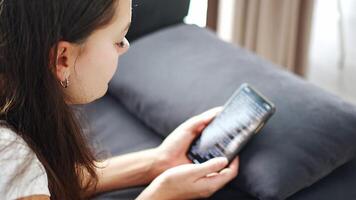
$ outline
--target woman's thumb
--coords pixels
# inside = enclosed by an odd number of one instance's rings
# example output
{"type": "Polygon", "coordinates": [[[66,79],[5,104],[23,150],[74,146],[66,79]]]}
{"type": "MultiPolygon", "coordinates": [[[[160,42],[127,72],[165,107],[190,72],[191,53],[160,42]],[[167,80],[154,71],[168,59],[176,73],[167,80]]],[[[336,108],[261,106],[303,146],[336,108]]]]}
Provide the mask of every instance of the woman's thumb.
{"type": "Polygon", "coordinates": [[[203,125],[205,126],[209,124],[215,117],[215,116],[223,110],[223,107],[216,107],[211,109],[193,117],[189,119],[184,123],[183,123],[186,130],[194,132],[198,130],[197,129],[203,125]]]}
{"type": "Polygon", "coordinates": [[[209,160],[203,163],[199,164],[198,165],[196,168],[196,173],[197,175],[202,177],[212,173],[220,171],[220,170],[225,168],[227,166],[228,162],[227,158],[223,157],[218,157],[209,160]]]}

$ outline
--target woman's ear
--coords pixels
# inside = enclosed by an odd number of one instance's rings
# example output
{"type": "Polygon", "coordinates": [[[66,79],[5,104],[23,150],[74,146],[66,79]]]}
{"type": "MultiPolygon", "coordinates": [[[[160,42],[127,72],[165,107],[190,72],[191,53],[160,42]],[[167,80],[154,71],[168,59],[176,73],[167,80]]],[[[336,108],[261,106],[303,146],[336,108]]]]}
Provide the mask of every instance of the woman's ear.
{"type": "Polygon", "coordinates": [[[65,41],[59,41],[57,45],[57,49],[51,49],[51,54],[52,62],[55,67],[54,72],[55,73],[58,80],[62,82],[65,82],[69,77],[73,67],[74,67],[74,61],[77,56],[76,49],[78,48],[77,46],[65,41]],[[55,56],[54,51],[57,51],[55,56]]]}
{"type": "Polygon", "coordinates": [[[67,64],[68,59],[66,55],[67,48],[58,48],[56,61],[55,64],[55,69],[57,77],[59,81],[65,81],[65,80],[69,74],[67,73],[69,73],[68,62],[67,64]]]}

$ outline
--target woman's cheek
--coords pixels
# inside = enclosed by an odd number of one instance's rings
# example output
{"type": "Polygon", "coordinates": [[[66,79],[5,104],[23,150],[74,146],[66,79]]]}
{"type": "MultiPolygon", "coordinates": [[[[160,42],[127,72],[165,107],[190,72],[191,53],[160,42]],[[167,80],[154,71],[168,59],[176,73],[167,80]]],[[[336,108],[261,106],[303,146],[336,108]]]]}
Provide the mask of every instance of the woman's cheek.
{"type": "Polygon", "coordinates": [[[91,60],[95,67],[95,72],[97,75],[101,74],[100,78],[101,77],[105,79],[102,81],[106,84],[110,81],[114,74],[116,70],[118,61],[118,55],[115,49],[115,47],[108,45],[104,45],[99,48],[99,47],[96,48],[96,52],[91,54],[91,60]]]}
{"type": "MultiPolygon", "coordinates": [[[[107,79],[108,82],[112,79],[116,71],[118,66],[118,62],[119,58],[118,54],[114,53],[112,53],[108,58],[107,56],[106,62],[104,67],[103,65],[103,69],[105,69],[105,72],[107,79]]],[[[109,55],[108,53],[107,55],[109,55]]]]}

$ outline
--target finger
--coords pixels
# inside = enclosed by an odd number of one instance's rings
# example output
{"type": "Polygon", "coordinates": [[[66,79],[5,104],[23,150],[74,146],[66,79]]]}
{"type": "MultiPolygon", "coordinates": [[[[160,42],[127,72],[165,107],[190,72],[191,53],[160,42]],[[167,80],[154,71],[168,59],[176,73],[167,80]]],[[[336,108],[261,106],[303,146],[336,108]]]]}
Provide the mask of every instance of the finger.
{"type": "Polygon", "coordinates": [[[231,171],[233,178],[236,176],[237,176],[239,169],[239,157],[237,157],[230,163],[229,167],[224,169],[219,172],[219,174],[231,173],[229,172],[231,171]]]}
{"type": "Polygon", "coordinates": [[[239,161],[239,157],[237,157],[229,164],[228,168],[223,169],[219,172],[214,172],[210,174],[209,174],[205,177],[211,177],[217,175],[218,175],[226,169],[231,169],[232,171],[236,171],[238,174],[239,161]]]}
{"type": "Polygon", "coordinates": [[[228,160],[224,157],[217,157],[200,164],[197,164],[196,168],[195,166],[195,172],[194,172],[198,178],[204,177],[208,175],[213,173],[218,172],[222,169],[228,164],[228,160]]]}
{"type": "Polygon", "coordinates": [[[220,113],[222,111],[223,107],[216,107],[211,109],[193,117],[189,119],[183,124],[185,129],[189,131],[198,132],[196,131],[200,129],[200,131],[214,119],[216,115],[220,113]]]}
{"type": "Polygon", "coordinates": [[[199,180],[199,182],[203,183],[203,185],[212,185],[214,186],[214,190],[219,190],[217,189],[221,188],[228,183],[237,176],[237,174],[238,166],[239,162],[237,158],[232,161],[228,168],[225,168],[218,173],[218,175],[211,176],[205,177],[199,180]]]}
{"type": "Polygon", "coordinates": [[[213,173],[206,175],[206,177],[210,177],[215,176],[220,174],[217,172],[213,172],[213,173]]]}
{"type": "Polygon", "coordinates": [[[230,168],[236,171],[237,173],[239,171],[239,167],[240,161],[239,157],[237,157],[230,163],[229,168],[230,168]]]}

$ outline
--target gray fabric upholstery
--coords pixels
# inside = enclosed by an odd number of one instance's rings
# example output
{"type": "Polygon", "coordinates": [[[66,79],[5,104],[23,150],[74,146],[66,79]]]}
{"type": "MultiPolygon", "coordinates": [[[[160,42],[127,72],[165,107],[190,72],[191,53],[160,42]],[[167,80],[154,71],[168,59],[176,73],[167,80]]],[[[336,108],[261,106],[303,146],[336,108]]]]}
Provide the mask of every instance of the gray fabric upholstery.
{"type": "Polygon", "coordinates": [[[165,27],[180,23],[182,23],[184,18],[188,13],[190,0],[136,0],[131,1],[133,5],[132,14],[132,25],[126,37],[131,41],[137,39],[137,38],[165,27]]]}
{"type": "Polygon", "coordinates": [[[212,107],[222,105],[239,85],[244,82],[248,82],[257,88],[276,104],[277,112],[260,134],[253,140],[241,154],[240,174],[233,184],[260,199],[285,199],[300,190],[313,184],[330,173],[338,167],[346,163],[355,157],[356,147],[356,109],[338,98],[283,70],[243,49],[227,44],[219,40],[211,33],[206,30],[194,26],[182,25],[176,27],[164,30],[136,41],[129,52],[121,58],[119,70],[110,87],[110,94],[122,102],[129,111],[158,133],[165,136],[186,119],[212,107]]]}
{"type": "Polygon", "coordinates": [[[356,158],[354,160],[339,168],[323,179],[317,183],[299,192],[289,199],[287,200],[347,200],[356,199],[356,190],[354,189],[356,184],[356,158]]]}
{"type": "Polygon", "coordinates": [[[160,137],[129,113],[125,109],[121,104],[108,95],[107,96],[85,107],[88,118],[93,139],[101,144],[102,148],[106,149],[113,155],[118,155],[150,148],[158,146],[162,140],[160,137]]]}

